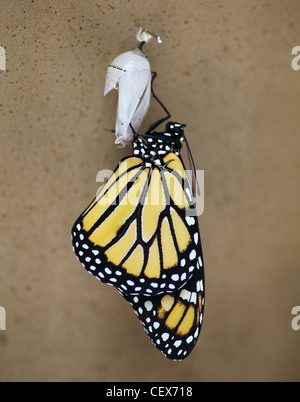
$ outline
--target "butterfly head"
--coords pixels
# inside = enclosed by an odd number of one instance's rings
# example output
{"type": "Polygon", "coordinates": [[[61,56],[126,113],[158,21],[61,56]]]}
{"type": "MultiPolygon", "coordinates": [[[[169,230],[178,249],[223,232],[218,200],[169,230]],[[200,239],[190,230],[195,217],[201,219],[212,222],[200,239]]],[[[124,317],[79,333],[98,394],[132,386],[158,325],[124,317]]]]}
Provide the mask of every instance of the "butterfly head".
{"type": "Polygon", "coordinates": [[[141,156],[145,159],[156,159],[157,156],[162,157],[168,153],[173,152],[178,155],[182,146],[182,142],[185,140],[183,127],[184,129],[185,125],[173,122],[170,122],[166,124],[165,132],[156,131],[152,131],[148,133],[142,134],[135,134],[135,138],[133,142],[133,151],[134,155],[141,156]]]}
{"type": "Polygon", "coordinates": [[[157,137],[164,145],[166,150],[170,150],[178,155],[182,146],[182,142],[185,140],[184,131],[185,124],[181,124],[176,122],[168,122],[166,125],[165,132],[159,132],[157,133],[157,137]]]}
{"type": "Polygon", "coordinates": [[[184,136],[184,127],[187,125],[174,122],[168,122],[166,125],[166,133],[164,133],[174,140],[174,143],[180,142],[184,141],[185,137],[184,136]]]}

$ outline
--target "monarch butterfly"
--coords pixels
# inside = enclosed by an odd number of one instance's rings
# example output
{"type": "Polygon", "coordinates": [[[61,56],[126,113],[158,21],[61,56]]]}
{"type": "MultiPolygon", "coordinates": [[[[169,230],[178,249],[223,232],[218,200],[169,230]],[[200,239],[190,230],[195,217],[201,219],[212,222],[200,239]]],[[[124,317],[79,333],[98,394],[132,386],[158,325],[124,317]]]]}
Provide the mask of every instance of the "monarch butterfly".
{"type": "Polygon", "coordinates": [[[164,132],[155,131],[156,127],[169,118],[170,114],[154,93],[152,85],[156,72],[151,79],[151,93],[168,115],[155,123],[143,134],[138,134],[131,124],[133,149],[132,155],[122,159],[110,177],[93,200],[75,222],[72,229],[72,240],[74,252],[87,271],[103,282],[116,287],[126,301],[130,303],[152,342],[167,358],[174,360],[182,360],[188,356],[196,344],[202,325],[204,309],[204,269],[200,235],[191,188],[180,153],[183,141],[185,141],[184,130],[185,125],[174,122],[168,122],[164,132]]]}
{"type": "Polygon", "coordinates": [[[197,340],[202,323],[204,303],[204,282],[203,259],[197,218],[188,214],[196,208],[191,195],[191,187],[185,175],[184,166],[179,154],[181,143],[184,139],[183,125],[169,122],[166,126],[165,132],[151,132],[139,135],[135,133],[133,141],[133,155],[124,158],[93,201],[75,222],[72,231],[72,238],[75,254],[87,270],[103,282],[115,286],[128,302],[130,302],[152,341],[169,359],[180,360],[186,357],[192,350],[197,340]]]}

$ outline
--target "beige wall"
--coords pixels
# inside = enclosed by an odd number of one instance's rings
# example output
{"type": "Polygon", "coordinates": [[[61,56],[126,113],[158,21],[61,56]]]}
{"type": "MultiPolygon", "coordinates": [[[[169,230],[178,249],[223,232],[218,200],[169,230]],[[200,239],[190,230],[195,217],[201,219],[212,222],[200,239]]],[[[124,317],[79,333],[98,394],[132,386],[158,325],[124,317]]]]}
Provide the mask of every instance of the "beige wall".
{"type": "MultiPolygon", "coordinates": [[[[300,43],[300,1],[190,0],[29,1],[1,0],[0,44],[6,48],[6,71],[0,71],[0,173],[0,305],[6,308],[6,331],[0,331],[0,380],[166,381],[237,380],[300,380],[300,333],[291,329],[292,307],[300,304],[299,243],[299,128],[300,71],[291,69],[291,49],[300,43]],[[70,230],[73,222],[91,200],[99,184],[94,180],[99,169],[113,169],[120,158],[129,153],[131,148],[115,149],[113,134],[103,129],[114,127],[117,94],[102,95],[107,63],[120,53],[137,46],[135,33],[139,24],[162,36],[164,44],[151,43],[144,48],[153,69],[159,73],[155,84],[156,92],[170,110],[174,119],[187,124],[186,131],[197,167],[205,170],[205,209],[200,221],[206,268],[207,303],[203,330],[196,349],[186,361],[179,363],[168,361],[153,347],[130,307],[113,288],[101,284],[83,269],[72,252],[70,230]]],[[[160,109],[153,103],[144,126],[162,115],[160,109]]]]}

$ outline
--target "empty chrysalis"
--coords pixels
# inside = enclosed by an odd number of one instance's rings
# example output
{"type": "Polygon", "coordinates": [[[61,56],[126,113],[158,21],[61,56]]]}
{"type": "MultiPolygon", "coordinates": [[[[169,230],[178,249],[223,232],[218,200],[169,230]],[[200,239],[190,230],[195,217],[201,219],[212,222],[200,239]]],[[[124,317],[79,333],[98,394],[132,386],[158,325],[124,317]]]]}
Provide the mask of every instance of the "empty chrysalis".
{"type": "Polygon", "coordinates": [[[136,132],[141,125],[150,105],[151,87],[151,75],[150,64],[146,56],[142,50],[144,43],[148,42],[151,38],[155,37],[158,43],[162,42],[161,38],[151,33],[140,28],[136,37],[140,44],[136,49],[125,52],[116,57],[108,66],[104,91],[104,96],[113,89],[119,90],[118,104],[115,128],[115,132],[116,138],[115,143],[125,146],[126,142],[133,140],[133,131],[130,124],[136,132]]]}

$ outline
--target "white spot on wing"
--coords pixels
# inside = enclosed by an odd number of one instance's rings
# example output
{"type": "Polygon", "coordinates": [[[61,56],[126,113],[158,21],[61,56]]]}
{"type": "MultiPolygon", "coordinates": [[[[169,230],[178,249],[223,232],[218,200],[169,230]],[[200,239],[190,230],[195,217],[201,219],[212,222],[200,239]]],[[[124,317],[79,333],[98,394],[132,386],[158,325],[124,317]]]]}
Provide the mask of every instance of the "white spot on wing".
{"type": "Polygon", "coordinates": [[[191,261],[192,260],[196,258],[196,252],[194,248],[190,253],[189,257],[191,261]]]}
{"type": "Polygon", "coordinates": [[[192,303],[196,304],[197,302],[197,296],[196,292],[192,292],[191,301],[192,303]]]}
{"type": "Polygon", "coordinates": [[[194,217],[186,216],[186,221],[189,226],[191,226],[195,224],[195,219],[194,217]]]}
{"type": "Polygon", "coordinates": [[[144,305],[145,305],[146,310],[148,311],[152,310],[153,306],[152,302],[148,300],[149,301],[146,301],[144,305]]]}
{"type": "Polygon", "coordinates": [[[198,244],[199,236],[200,235],[196,232],[194,235],[194,241],[196,245],[198,244]]]}
{"type": "Polygon", "coordinates": [[[193,341],[193,337],[191,334],[186,340],[187,343],[191,343],[193,341]]]}

